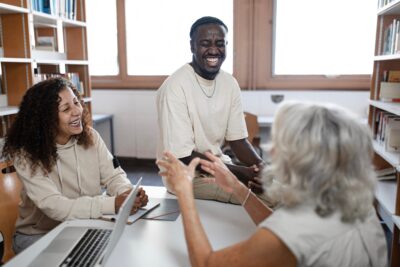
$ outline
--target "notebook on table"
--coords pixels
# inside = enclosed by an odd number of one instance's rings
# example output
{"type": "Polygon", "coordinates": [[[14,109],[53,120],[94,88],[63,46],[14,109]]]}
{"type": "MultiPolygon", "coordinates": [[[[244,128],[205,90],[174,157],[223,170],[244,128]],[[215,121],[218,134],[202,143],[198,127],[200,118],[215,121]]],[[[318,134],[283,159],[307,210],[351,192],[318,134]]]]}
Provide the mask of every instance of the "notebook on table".
{"type": "MultiPolygon", "coordinates": [[[[137,212],[132,215],[129,216],[127,220],[127,224],[132,224],[156,208],[160,205],[160,199],[150,198],[149,197],[147,205],[138,209],[137,212]]],[[[104,215],[100,218],[106,220],[115,221],[117,217],[117,215],[104,215]]]]}
{"type": "Polygon", "coordinates": [[[152,200],[159,203],[159,207],[156,208],[152,210],[148,213],[146,214],[142,217],[143,219],[154,220],[170,221],[174,221],[178,218],[180,214],[180,210],[179,205],[176,199],[173,199],[166,198],[162,199],[150,199],[152,200]]]}
{"type": "Polygon", "coordinates": [[[134,188],[125,200],[119,211],[114,225],[112,229],[107,228],[81,227],[72,227],[74,226],[65,227],[50,243],[32,262],[29,266],[41,267],[46,266],[104,266],[114,248],[118,242],[122,234],[131,210],[135,201],[136,197],[142,178],[140,178],[134,188]]]}

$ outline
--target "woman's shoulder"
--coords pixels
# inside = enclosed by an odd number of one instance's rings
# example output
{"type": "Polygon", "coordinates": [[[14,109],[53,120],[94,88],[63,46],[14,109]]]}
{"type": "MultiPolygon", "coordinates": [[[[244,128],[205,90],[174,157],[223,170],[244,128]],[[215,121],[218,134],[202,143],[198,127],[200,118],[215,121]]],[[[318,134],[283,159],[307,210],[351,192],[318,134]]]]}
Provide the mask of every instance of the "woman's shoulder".
{"type": "Polygon", "coordinates": [[[91,126],[87,126],[89,130],[89,134],[91,134],[95,140],[96,137],[97,139],[100,138],[100,135],[96,129],[95,129],[91,126]]]}
{"type": "Polygon", "coordinates": [[[101,136],[98,131],[91,126],[87,126],[88,130],[88,135],[90,135],[91,143],[87,148],[94,147],[98,146],[98,145],[101,141],[102,140],[101,136]]]}
{"type": "Polygon", "coordinates": [[[325,233],[327,235],[336,235],[343,231],[347,231],[348,229],[355,228],[358,222],[350,223],[343,222],[341,212],[336,211],[329,215],[325,216],[321,216],[317,213],[314,205],[298,205],[294,207],[286,207],[278,208],[272,215],[262,222],[260,224],[261,227],[276,227],[281,226],[290,229],[295,232],[306,234],[308,232],[312,233],[317,232],[325,233]],[[325,232],[328,229],[332,229],[331,231],[325,232]]]}
{"type": "Polygon", "coordinates": [[[23,155],[23,153],[18,154],[20,155],[15,155],[12,160],[13,167],[14,167],[17,173],[21,176],[26,177],[41,176],[45,175],[45,173],[42,168],[40,164],[34,170],[32,169],[34,164],[32,162],[28,157],[23,155]]]}

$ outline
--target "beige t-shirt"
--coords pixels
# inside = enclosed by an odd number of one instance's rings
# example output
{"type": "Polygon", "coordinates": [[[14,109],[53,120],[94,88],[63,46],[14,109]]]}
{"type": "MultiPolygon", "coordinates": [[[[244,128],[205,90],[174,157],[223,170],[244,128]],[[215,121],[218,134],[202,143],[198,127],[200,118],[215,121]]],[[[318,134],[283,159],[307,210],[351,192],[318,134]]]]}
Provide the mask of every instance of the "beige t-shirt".
{"type": "Polygon", "coordinates": [[[157,154],[157,158],[161,158],[163,152],[167,150],[171,152],[178,158],[186,157],[191,155],[192,151],[203,153],[209,150],[214,154],[220,156],[224,161],[229,162],[229,157],[222,155],[221,146],[225,139],[229,141],[242,139],[247,137],[247,131],[242,108],[240,89],[236,80],[229,74],[221,70],[213,81],[206,80],[196,74],[190,64],[186,64],[166,79],[158,90],[157,95],[158,123],[160,133],[158,143],[157,154]]]}

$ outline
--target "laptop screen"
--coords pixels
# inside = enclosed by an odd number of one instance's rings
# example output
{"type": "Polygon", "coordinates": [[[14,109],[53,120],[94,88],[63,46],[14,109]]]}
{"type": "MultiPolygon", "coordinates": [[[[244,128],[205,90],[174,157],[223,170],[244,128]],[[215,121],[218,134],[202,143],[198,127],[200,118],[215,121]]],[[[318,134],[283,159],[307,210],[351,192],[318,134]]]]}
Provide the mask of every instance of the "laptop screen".
{"type": "Polygon", "coordinates": [[[114,248],[118,242],[122,234],[127,221],[134,203],[140,186],[141,185],[142,177],[141,177],[136,184],[134,189],[133,189],[125,200],[120,209],[117,216],[114,228],[109,241],[105,249],[105,253],[103,258],[101,262],[101,266],[104,266],[114,248]]]}

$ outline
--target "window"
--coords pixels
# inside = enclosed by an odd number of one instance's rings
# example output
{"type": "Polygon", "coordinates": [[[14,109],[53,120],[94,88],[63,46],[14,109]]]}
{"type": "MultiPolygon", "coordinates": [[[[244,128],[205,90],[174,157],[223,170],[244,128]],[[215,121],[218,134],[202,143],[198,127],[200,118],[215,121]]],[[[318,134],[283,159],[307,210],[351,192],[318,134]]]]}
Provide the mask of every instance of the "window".
{"type": "Polygon", "coordinates": [[[119,71],[117,41],[117,23],[116,0],[108,0],[101,4],[94,0],[88,0],[86,3],[86,7],[87,24],[89,25],[87,34],[88,36],[88,51],[90,62],[90,74],[96,76],[103,75],[118,75],[119,71]]]}
{"type": "Polygon", "coordinates": [[[376,0],[338,0],[332,1],[310,0],[278,0],[276,4],[275,22],[276,21],[274,44],[275,51],[274,56],[274,75],[335,75],[372,74],[376,20],[376,0]],[[357,11],[362,7],[362,12],[357,11]]]}
{"type": "Polygon", "coordinates": [[[220,17],[229,26],[228,55],[223,67],[227,71],[233,73],[242,89],[369,89],[373,63],[373,56],[376,16],[376,0],[217,0],[189,0],[185,1],[173,0],[149,0],[145,1],[131,0],[108,0],[102,16],[94,0],[86,0],[87,4],[89,55],[93,88],[114,88],[157,89],[166,77],[186,62],[191,62],[191,57],[188,32],[195,19],[205,15],[220,17]],[[117,43],[112,43],[117,34],[117,43]],[[335,7],[339,7],[338,11],[333,11],[335,7]]]}
{"type": "Polygon", "coordinates": [[[126,0],[125,5],[126,31],[127,61],[127,69],[128,75],[169,75],[186,62],[191,62],[191,57],[189,31],[193,22],[206,14],[212,16],[218,17],[226,23],[231,32],[228,33],[228,51],[227,58],[223,65],[224,70],[232,73],[232,62],[233,54],[231,49],[233,32],[233,4],[232,0],[204,0],[200,1],[188,0],[184,1],[180,0],[152,0],[140,1],[126,0]],[[143,12],[143,10],[151,10],[151,12],[143,12]],[[176,12],[181,10],[186,12],[176,12]]]}

